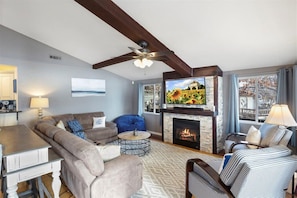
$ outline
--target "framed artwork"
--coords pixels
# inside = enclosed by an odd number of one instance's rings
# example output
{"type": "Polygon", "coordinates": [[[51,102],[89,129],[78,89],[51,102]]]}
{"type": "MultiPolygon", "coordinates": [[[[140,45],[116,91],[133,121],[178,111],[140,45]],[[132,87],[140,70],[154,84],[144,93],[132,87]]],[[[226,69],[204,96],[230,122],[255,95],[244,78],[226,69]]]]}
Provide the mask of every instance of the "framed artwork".
{"type": "Polygon", "coordinates": [[[97,79],[92,79],[76,78],[72,78],[71,83],[72,83],[72,87],[71,91],[72,97],[77,97],[96,96],[105,96],[106,91],[105,86],[105,80],[97,79]]]}

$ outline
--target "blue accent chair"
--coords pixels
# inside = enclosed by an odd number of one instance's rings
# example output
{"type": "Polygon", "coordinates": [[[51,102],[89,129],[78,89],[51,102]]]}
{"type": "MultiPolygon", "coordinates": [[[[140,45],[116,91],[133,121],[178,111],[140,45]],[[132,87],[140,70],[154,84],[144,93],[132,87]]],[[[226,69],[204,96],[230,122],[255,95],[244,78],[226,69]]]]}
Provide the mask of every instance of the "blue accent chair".
{"type": "Polygon", "coordinates": [[[146,127],[144,118],[143,117],[138,115],[131,114],[129,115],[123,115],[116,118],[113,122],[117,124],[118,132],[119,133],[127,131],[132,131],[136,129],[139,131],[146,131],[146,127]]]}

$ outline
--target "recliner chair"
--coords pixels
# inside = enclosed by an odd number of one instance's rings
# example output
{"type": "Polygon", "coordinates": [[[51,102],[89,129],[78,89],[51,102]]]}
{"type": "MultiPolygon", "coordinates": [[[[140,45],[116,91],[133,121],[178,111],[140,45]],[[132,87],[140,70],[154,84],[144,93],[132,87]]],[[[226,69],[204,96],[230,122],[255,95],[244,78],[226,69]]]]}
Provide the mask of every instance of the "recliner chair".
{"type": "Polygon", "coordinates": [[[250,147],[248,146],[253,146],[257,148],[262,148],[277,145],[282,145],[287,146],[290,140],[293,133],[290,129],[281,128],[277,125],[275,125],[264,123],[259,128],[261,135],[260,143],[258,144],[251,143],[246,141],[246,139],[247,133],[233,133],[229,134],[226,138],[224,148],[225,146],[225,153],[231,153],[237,150],[244,149],[249,149],[250,147]]]}
{"type": "Polygon", "coordinates": [[[232,197],[241,198],[277,198],[284,197],[286,190],[293,175],[297,167],[297,158],[295,155],[291,155],[291,150],[284,146],[279,146],[281,145],[259,149],[248,149],[235,151],[227,164],[220,174],[214,168],[207,163],[199,159],[191,159],[187,161],[186,170],[186,198],[191,198],[193,194],[197,198],[228,198],[232,197]]]}

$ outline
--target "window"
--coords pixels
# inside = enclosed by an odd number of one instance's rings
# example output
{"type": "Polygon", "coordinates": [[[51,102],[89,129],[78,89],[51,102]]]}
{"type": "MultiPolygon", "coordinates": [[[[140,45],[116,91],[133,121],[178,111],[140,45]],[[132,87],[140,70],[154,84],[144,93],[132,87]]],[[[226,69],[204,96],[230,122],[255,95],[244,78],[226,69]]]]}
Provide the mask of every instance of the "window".
{"type": "Polygon", "coordinates": [[[162,87],[160,83],[156,84],[152,84],[146,85],[143,86],[143,112],[160,113],[161,95],[161,87],[162,87]]]}
{"type": "Polygon", "coordinates": [[[271,109],[272,105],[276,103],[277,87],[277,74],[268,74],[270,75],[265,75],[250,77],[240,77],[239,80],[239,116],[240,120],[247,120],[259,122],[264,122],[269,113],[270,109],[271,109]]]}

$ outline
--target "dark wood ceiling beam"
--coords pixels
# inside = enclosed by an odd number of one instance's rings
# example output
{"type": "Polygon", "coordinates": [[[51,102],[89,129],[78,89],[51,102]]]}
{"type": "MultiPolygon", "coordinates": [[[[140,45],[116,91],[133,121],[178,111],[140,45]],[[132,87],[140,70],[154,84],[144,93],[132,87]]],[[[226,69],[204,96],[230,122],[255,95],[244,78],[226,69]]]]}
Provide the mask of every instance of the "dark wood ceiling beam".
{"type": "MultiPolygon", "coordinates": [[[[162,43],[131,17],[126,13],[111,0],[74,0],[91,12],[111,26],[128,38],[135,42],[137,44],[142,40],[146,40],[149,44],[148,48],[152,51],[159,51],[170,50],[162,43]]],[[[172,54],[167,56],[169,60],[163,61],[166,64],[172,68],[183,76],[192,76],[192,68],[189,66],[176,55],[172,54]]],[[[95,66],[96,64],[92,68],[100,68],[102,67],[95,66]]]]}
{"type": "Polygon", "coordinates": [[[133,56],[137,55],[133,52],[132,52],[125,54],[118,57],[107,60],[93,65],[93,69],[97,69],[105,67],[108,65],[111,65],[123,62],[124,61],[132,60],[133,59],[132,55],[133,56]]]}

